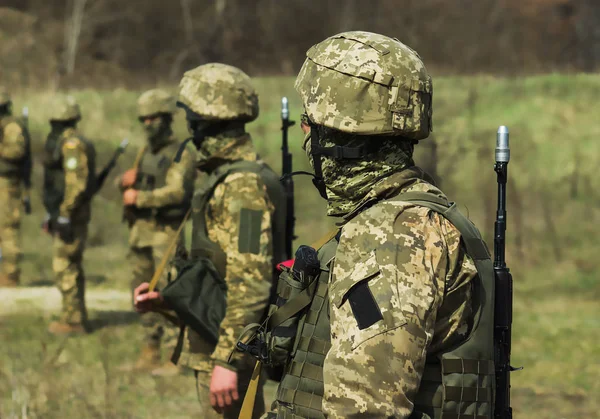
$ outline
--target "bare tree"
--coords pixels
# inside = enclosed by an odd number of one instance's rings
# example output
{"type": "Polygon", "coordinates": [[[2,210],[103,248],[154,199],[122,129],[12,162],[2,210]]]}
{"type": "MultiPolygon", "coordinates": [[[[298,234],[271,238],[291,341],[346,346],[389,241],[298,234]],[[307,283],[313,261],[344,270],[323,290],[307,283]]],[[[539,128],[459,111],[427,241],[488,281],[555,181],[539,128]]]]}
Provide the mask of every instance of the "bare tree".
{"type": "Polygon", "coordinates": [[[64,39],[65,51],[64,62],[67,75],[72,75],[74,72],[82,26],[83,21],[85,14],[85,8],[88,0],[72,0],[67,3],[67,11],[71,9],[70,14],[70,18],[65,26],[65,35],[64,39]]]}

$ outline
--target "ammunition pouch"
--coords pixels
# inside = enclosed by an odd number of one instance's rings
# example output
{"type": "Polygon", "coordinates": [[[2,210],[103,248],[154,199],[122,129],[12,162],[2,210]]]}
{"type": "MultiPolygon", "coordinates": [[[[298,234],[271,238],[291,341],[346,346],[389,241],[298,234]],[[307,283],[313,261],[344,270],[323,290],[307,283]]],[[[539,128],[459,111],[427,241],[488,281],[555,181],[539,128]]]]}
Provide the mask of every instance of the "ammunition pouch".
{"type": "Polygon", "coordinates": [[[248,352],[260,361],[270,366],[279,366],[285,364],[294,351],[294,344],[297,334],[300,320],[312,300],[318,281],[320,270],[316,252],[313,248],[306,246],[301,246],[296,253],[296,259],[293,268],[281,267],[282,271],[277,286],[275,303],[269,307],[269,315],[263,325],[254,324],[247,327],[238,340],[237,350],[248,352]],[[250,334],[250,339],[245,338],[250,334]]]}

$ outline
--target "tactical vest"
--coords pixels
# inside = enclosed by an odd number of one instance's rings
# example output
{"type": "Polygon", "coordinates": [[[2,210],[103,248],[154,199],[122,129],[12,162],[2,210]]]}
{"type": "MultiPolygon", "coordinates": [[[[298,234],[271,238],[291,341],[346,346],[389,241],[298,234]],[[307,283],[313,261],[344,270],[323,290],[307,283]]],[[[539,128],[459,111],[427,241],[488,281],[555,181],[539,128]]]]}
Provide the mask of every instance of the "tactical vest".
{"type": "Polygon", "coordinates": [[[11,123],[16,123],[21,127],[25,142],[24,144],[25,148],[25,154],[21,159],[15,160],[10,160],[0,157],[0,176],[7,177],[26,177],[23,172],[27,167],[30,171],[31,157],[30,137],[28,132],[22,124],[15,118],[11,116],[7,116],[0,118],[0,145],[3,141],[4,129],[11,123]]]}
{"type": "MultiPolygon", "coordinates": [[[[399,202],[410,202],[430,209],[445,217],[459,230],[468,255],[474,260],[479,280],[475,281],[474,306],[478,308],[470,335],[459,345],[447,351],[428,355],[419,391],[416,396],[414,409],[411,419],[456,419],[464,417],[474,419],[491,419],[493,412],[494,378],[493,323],[495,278],[490,256],[477,228],[464,216],[460,213],[455,204],[427,193],[407,192],[390,199],[399,202]]],[[[313,299],[300,317],[293,349],[277,392],[278,418],[296,418],[325,419],[322,410],[322,398],[324,394],[323,367],[325,357],[331,345],[328,293],[328,283],[337,245],[336,241],[332,240],[320,249],[321,272],[313,299]]]]}
{"type": "Polygon", "coordinates": [[[285,225],[286,219],[284,191],[278,176],[262,161],[247,161],[242,160],[225,164],[217,168],[194,194],[192,205],[193,228],[190,258],[206,257],[210,259],[224,279],[226,275],[226,254],[218,245],[209,239],[206,223],[206,216],[210,199],[213,195],[215,188],[231,174],[241,172],[258,174],[266,187],[268,196],[275,209],[272,219],[273,263],[275,272],[275,265],[284,259],[285,225]]]}
{"type": "MultiPolygon", "coordinates": [[[[53,218],[58,217],[60,210],[60,206],[63,202],[65,190],[65,175],[63,165],[63,161],[62,146],[67,137],[67,131],[66,130],[60,135],[49,135],[46,142],[44,152],[44,178],[43,199],[44,205],[49,215],[53,218]]],[[[89,141],[81,136],[77,135],[77,138],[84,144],[86,157],[88,162],[88,177],[85,192],[85,200],[88,201],[92,198],[95,188],[95,162],[96,156],[95,149],[89,141]]],[[[67,130],[71,130],[68,135],[73,135],[74,131],[69,128],[67,130]]]]}
{"type": "MultiPolygon", "coordinates": [[[[169,143],[154,154],[146,147],[140,163],[134,189],[145,191],[150,191],[166,186],[167,173],[171,166],[181,144],[177,142],[169,143]]],[[[136,218],[148,218],[153,217],[161,220],[170,221],[178,221],[182,219],[190,208],[192,196],[192,192],[186,192],[184,200],[180,203],[165,206],[158,208],[132,208],[136,218]]]]}

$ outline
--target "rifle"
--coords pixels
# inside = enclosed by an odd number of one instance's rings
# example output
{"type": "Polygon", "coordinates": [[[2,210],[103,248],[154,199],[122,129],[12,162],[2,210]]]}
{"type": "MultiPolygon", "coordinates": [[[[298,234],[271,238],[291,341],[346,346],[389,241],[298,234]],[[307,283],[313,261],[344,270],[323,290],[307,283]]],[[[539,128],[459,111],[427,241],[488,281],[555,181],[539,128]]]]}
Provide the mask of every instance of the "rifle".
{"type": "Polygon", "coordinates": [[[123,154],[128,144],[128,140],[126,137],[120,144],[114,153],[112,157],[106,165],[96,177],[96,183],[94,193],[95,194],[101,189],[104,183],[110,172],[115,166],[117,161],[121,154],[123,154]]]}
{"type": "Polygon", "coordinates": [[[30,193],[31,185],[32,163],[30,137],[28,129],[29,121],[29,111],[27,106],[22,108],[22,118],[26,151],[22,166],[22,171],[21,175],[24,188],[22,199],[23,208],[26,214],[31,214],[32,210],[31,205],[30,193]]]}
{"type": "Polygon", "coordinates": [[[495,290],[494,327],[495,368],[496,390],[496,397],[493,416],[497,419],[512,419],[512,409],[510,405],[510,372],[518,369],[510,365],[512,319],[513,301],[513,282],[511,274],[505,260],[506,206],[506,188],[508,171],[507,167],[510,159],[509,136],[508,127],[500,126],[497,133],[495,153],[495,165],[494,169],[497,174],[498,192],[498,203],[494,237],[494,256],[495,290]]]}
{"type": "Polygon", "coordinates": [[[288,101],[287,97],[282,97],[281,119],[282,123],[282,148],[282,183],[285,191],[286,207],[286,220],[285,243],[285,255],[287,260],[293,258],[293,240],[296,238],[295,235],[294,194],[294,184],[291,176],[292,172],[292,155],[289,150],[288,137],[288,128],[294,125],[295,121],[289,120],[289,114],[288,101]]]}

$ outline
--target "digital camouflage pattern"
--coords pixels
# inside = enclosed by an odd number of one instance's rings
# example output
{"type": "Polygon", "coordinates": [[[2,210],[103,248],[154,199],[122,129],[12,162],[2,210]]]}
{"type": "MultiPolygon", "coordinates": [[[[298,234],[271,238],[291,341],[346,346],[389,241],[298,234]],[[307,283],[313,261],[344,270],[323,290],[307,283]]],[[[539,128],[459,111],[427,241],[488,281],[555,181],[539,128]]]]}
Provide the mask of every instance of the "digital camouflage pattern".
{"type": "MultiPolygon", "coordinates": [[[[196,370],[198,378],[199,401],[207,413],[210,409],[208,385],[215,365],[237,370],[238,376],[238,391],[240,395],[240,401],[232,406],[222,415],[216,415],[213,417],[237,418],[241,405],[253,368],[252,358],[244,354],[236,353],[228,365],[229,356],[243,327],[250,323],[259,321],[267,306],[272,282],[272,258],[273,252],[272,235],[272,221],[274,206],[270,200],[264,183],[258,174],[238,172],[229,175],[217,185],[208,203],[206,214],[206,225],[209,239],[218,245],[226,255],[227,309],[216,348],[193,331],[186,330],[186,343],[178,363],[196,370]],[[240,250],[241,212],[246,209],[261,213],[259,245],[256,253],[240,250]]],[[[223,158],[222,162],[242,160],[253,161],[257,158],[250,136],[244,132],[241,136],[230,137],[223,135],[214,138],[214,154],[223,158]],[[218,142],[222,147],[217,147],[218,142]]],[[[264,403],[258,402],[256,418],[264,411],[264,403]]],[[[258,400],[262,400],[262,383],[259,388],[258,400]]],[[[210,156],[206,161],[214,161],[210,156]]]]}
{"type": "MultiPolygon", "coordinates": [[[[327,190],[327,216],[343,216],[352,211],[371,190],[373,185],[379,180],[389,175],[414,165],[412,157],[414,147],[412,142],[399,140],[393,137],[362,136],[342,133],[331,129],[319,129],[320,145],[324,147],[342,146],[353,147],[367,146],[369,151],[363,158],[348,160],[336,159],[326,156],[321,156],[323,177],[325,181],[327,190]]],[[[310,134],[303,143],[312,165],[310,134]]]]}
{"type": "Polygon", "coordinates": [[[258,101],[258,96],[249,76],[236,67],[218,63],[208,63],[200,66],[185,73],[180,83],[179,102],[206,120],[235,120],[248,122],[257,118],[259,112],[258,101]]]}
{"type": "MultiPolygon", "coordinates": [[[[431,129],[431,80],[417,54],[396,40],[380,35],[363,32],[349,32],[334,36],[311,48],[296,83],[308,117],[322,145],[352,147],[369,145],[359,158],[351,160],[333,160],[320,155],[330,215],[342,216],[344,220],[328,288],[328,303],[321,310],[329,315],[331,346],[324,360],[323,371],[324,392],[322,401],[323,415],[328,418],[373,417],[408,418],[412,413],[428,356],[451,348],[467,337],[475,317],[471,292],[477,273],[473,262],[465,253],[458,230],[447,220],[432,210],[403,201],[395,196],[404,192],[424,192],[440,197],[444,196],[422,170],[412,165],[413,141],[427,137],[431,129]]],[[[320,403],[319,393],[301,401],[304,406],[320,403]]],[[[300,336],[314,333],[309,329],[298,332],[300,336]]],[[[316,369],[312,368],[311,377],[318,380],[316,369]]],[[[296,390],[288,387],[292,401],[296,390]]],[[[294,411],[294,402],[283,407],[294,411]]]]}
{"type": "Polygon", "coordinates": [[[80,106],[72,96],[57,96],[54,100],[52,105],[50,114],[49,119],[51,121],[60,121],[79,120],[81,117],[81,113],[80,106]]]}
{"type": "Polygon", "coordinates": [[[477,274],[473,263],[460,244],[460,234],[452,224],[440,215],[426,208],[393,199],[370,205],[376,199],[393,197],[400,192],[420,191],[443,197],[439,190],[425,181],[426,176],[419,168],[410,168],[382,180],[374,185],[373,189],[343,227],[331,278],[329,299],[332,346],[325,359],[324,370],[325,393],[323,404],[324,413],[332,418],[346,418],[359,414],[363,417],[391,417],[406,418],[410,415],[421,380],[427,356],[452,347],[463,340],[468,334],[472,325],[474,312],[471,302],[472,282],[477,274]],[[360,331],[350,304],[345,298],[353,286],[365,279],[384,319],[360,331]]]}
{"type": "MultiPolygon", "coordinates": [[[[188,351],[183,353],[180,362],[197,370],[212,371],[215,362],[220,365],[229,367],[227,361],[241,331],[246,324],[259,321],[267,305],[272,277],[272,231],[271,220],[274,207],[267,194],[266,188],[259,175],[252,173],[233,173],[228,176],[217,186],[209,203],[206,218],[209,239],[217,244],[227,255],[226,282],[228,286],[227,299],[227,313],[221,327],[221,334],[216,348],[213,353],[203,343],[195,343],[194,333],[190,333],[188,351]],[[239,253],[240,213],[243,208],[262,212],[260,244],[258,253],[239,253]]],[[[258,159],[249,135],[245,134],[242,138],[221,138],[223,144],[235,143],[238,147],[228,148],[229,153],[221,152],[230,161],[241,159],[251,161],[258,159]]],[[[243,363],[244,355],[236,352],[232,365],[236,366],[236,359],[243,363]]]]}
{"type": "Polygon", "coordinates": [[[140,117],[151,116],[159,114],[173,114],[176,110],[176,101],[173,96],[161,89],[153,89],[143,93],[139,98],[137,103],[138,107],[138,116],[140,117]]]}
{"type": "MultiPolygon", "coordinates": [[[[2,252],[2,260],[0,264],[0,285],[16,285],[20,278],[20,262],[22,258],[20,235],[22,187],[22,181],[19,176],[19,162],[26,156],[26,141],[22,127],[15,119],[7,115],[0,115],[0,202],[3,202],[0,206],[0,248],[2,252]]],[[[6,94],[9,102],[10,97],[6,94]]]]}
{"type": "Polygon", "coordinates": [[[432,110],[431,106],[432,90],[431,78],[417,53],[399,41],[385,36],[367,32],[356,31],[342,33],[329,38],[311,48],[297,78],[295,86],[301,98],[309,118],[313,123],[345,132],[363,135],[397,135],[416,140],[427,137],[432,128],[432,110]]]}
{"type": "Polygon", "coordinates": [[[84,297],[85,287],[85,279],[82,263],[91,212],[91,203],[89,198],[90,176],[94,177],[92,158],[93,146],[86,140],[82,138],[74,128],[66,128],[62,135],[61,151],[65,182],[64,197],[60,205],[59,216],[67,218],[71,221],[74,232],[74,241],[69,243],[62,240],[58,234],[54,234],[53,245],[53,269],[57,285],[62,295],[62,309],[60,319],[61,323],[74,324],[84,324],[87,320],[84,297]]]}

